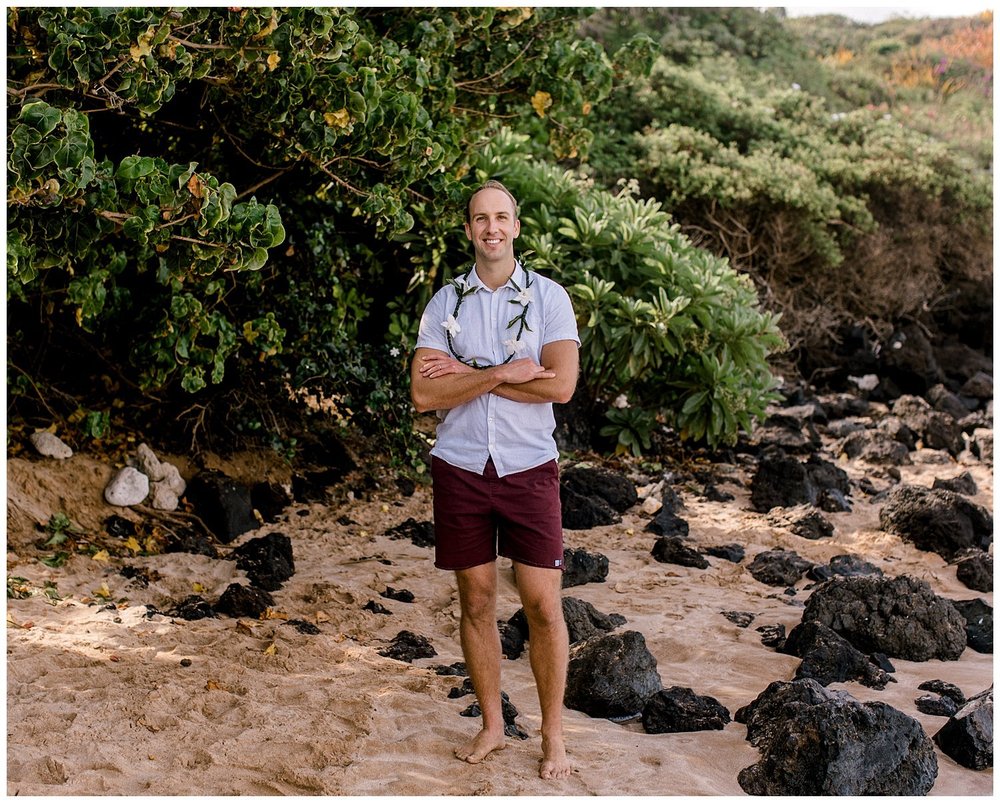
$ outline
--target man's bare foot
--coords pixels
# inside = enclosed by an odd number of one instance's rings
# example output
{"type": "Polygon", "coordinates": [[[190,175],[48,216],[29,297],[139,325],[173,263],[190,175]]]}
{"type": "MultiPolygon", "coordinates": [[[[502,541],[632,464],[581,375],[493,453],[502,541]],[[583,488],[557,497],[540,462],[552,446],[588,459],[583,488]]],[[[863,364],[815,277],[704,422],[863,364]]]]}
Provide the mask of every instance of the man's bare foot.
{"type": "Polygon", "coordinates": [[[550,738],[543,736],[542,741],[543,756],[540,766],[539,774],[542,779],[550,780],[565,778],[571,774],[571,766],[566,756],[564,744],[562,738],[550,738]]]}
{"type": "Polygon", "coordinates": [[[506,745],[506,738],[503,732],[496,734],[484,729],[467,744],[454,750],[456,757],[471,764],[480,763],[486,756],[492,752],[504,749],[506,745]]]}

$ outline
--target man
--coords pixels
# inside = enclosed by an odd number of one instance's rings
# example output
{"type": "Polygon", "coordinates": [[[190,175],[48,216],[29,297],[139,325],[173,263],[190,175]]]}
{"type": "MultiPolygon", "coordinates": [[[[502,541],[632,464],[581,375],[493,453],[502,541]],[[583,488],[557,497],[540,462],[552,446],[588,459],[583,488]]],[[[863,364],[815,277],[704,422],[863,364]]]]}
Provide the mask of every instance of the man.
{"type": "Polygon", "coordinates": [[[474,193],[467,204],[465,230],[475,253],[475,265],[469,272],[435,294],[424,312],[411,369],[411,397],[418,412],[437,410],[440,419],[432,459],[436,551],[435,566],[456,572],[461,614],[460,633],[464,658],[482,710],[482,729],[469,743],[454,750],[458,758],[474,764],[505,745],[500,678],[501,646],[496,617],[497,554],[512,559],[516,583],[529,625],[529,661],[535,679],[542,716],[541,778],[558,779],[571,774],[563,740],[562,713],[568,658],[568,636],[562,612],[561,581],[563,551],[557,458],[552,403],[566,403],[574,393],[579,367],[577,326],[568,295],[560,285],[523,267],[514,257],[514,242],[521,231],[516,200],[502,184],[490,180],[474,193]]]}

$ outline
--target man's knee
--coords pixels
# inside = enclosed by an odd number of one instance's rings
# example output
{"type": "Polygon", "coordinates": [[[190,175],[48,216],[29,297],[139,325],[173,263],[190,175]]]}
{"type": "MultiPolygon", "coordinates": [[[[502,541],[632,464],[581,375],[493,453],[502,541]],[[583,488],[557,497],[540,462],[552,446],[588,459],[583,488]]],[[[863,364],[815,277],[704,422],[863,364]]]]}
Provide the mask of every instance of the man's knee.
{"type": "Polygon", "coordinates": [[[548,595],[543,597],[531,598],[523,601],[523,608],[529,627],[529,631],[533,630],[536,632],[540,629],[551,629],[563,627],[564,623],[561,596],[552,597],[548,595]]]}

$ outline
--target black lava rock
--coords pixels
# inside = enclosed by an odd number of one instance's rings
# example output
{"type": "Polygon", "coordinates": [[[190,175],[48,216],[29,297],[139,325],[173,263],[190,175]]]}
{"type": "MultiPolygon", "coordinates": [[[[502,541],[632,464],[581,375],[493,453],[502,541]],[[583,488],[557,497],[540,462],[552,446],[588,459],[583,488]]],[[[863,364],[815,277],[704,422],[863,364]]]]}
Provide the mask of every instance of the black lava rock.
{"type": "Polygon", "coordinates": [[[780,451],[776,451],[765,455],[760,462],[751,483],[751,502],[754,509],[759,512],[767,512],[776,507],[791,507],[801,504],[813,504],[816,499],[816,490],[804,465],[798,460],[780,451]]]}
{"type": "Polygon", "coordinates": [[[944,753],[963,766],[976,770],[982,770],[993,766],[993,689],[991,688],[969,699],[934,736],[934,740],[944,753]]]}
{"type": "Polygon", "coordinates": [[[293,576],[295,571],[291,539],[280,532],[273,532],[264,536],[252,539],[234,549],[230,556],[236,561],[237,567],[245,571],[248,579],[252,585],[268,591],[278,590],[286,580],[293,576]]]}
{"type": "Polygon", "coordinates": [[[962,601],[951,601],[965,621],[968,646],[975,651],[985,654],[993,654],[993,608],[981,599],[962,601]]]}
{"type": "Polygon", "coordinates": [[[982,550],[968,550],[958,559],[957,568],[957,579],[971,589],[983,592],[993,592],[993,557],[982,550]]]}
{"type": "Polygon", "coordinates": [[[932,716],[950,717],[956,713],[959,707],[951,698],[933,694],[929,694],[920,696],[914,700],[915,706],[919,712],[932,716]]]}
{"type": "Polygon", "coordinates": [[[759,553],[751,564],[749,570],[752,576],[759,581],[768,585],[777,587],[786,586],[793,586],[813,564],[792,551],[777,549],[759,553]]]}
{"type": "Polygon", "coordinates": [[[765,646],[781,651],[786,641],[786,630],[784,624],[777,624],[775,625],[766,625],[757,627],[756,630],[762,634],[761,639],[761,643],[765,646]]]}
{"type": "Polygon", "coordinates": [[[924,795],[932,788],[939,768],[933,746],[918,722],[902,712],[880,702],[861,703],[844,692],[828,692],[811,680],[772,683],[758,699],[736,713],[736,720],[747,722],[749,740],[761,749],[761,761],[739,772],[738,783],[747,793],[758,795],[924,795]]]}
{"type": "Polygon", "coordinates": [[[989,511],[957,493],[941,490],[930,490],[923,487],[906,485],[893,488],[879,514],[880,527],[885,530],[896,534],[915,545],[918,549],[934,552],[949,560],[964,549],[975,548],[986,551],[992,541],[993,518],[989,511]]]}
{"type": "MultiPolygon", "coordinates": [[[[619,614],[604,614],[588,602],[572,597],[562,597],[562,607],[570,644],[575,644],[595,636],[609,632],[626,623],[625,617],[619,614]]],[[[519,630],[523,640],[530,640],[530,635],[527,618],[522,608],[509,619],[509,624],[519,630]]]]}
{"type": "Polygon", "coordinates": [[[618,634],[610,634],[589,639],[573,648],[569,662],[564,705],[593,717],[612,718],[635,716],[641,712],[647,699],[662,688],[662,682],[656,670],[656,660],[649,651],[642,635],[634,630],[618,634]]]}
{"type": "Polygon", "coordinates": [[[645,530],[663,536],[669,537],[686,538],[689,534],[689,525],[687,521],[680,517],[673,511],[663,507],[658,512],[652,521],[648,523],[645,530]]]}
{"type": "Polygon", "coordinates": [[[562,472],[560,478],[561,489],[568,489],[584,497],[600,497],[613,511],[620,514],[635,504],[638,498],[636,489],[632,481],[622,474],[606,468],[598,467],[573,466],[562,472]]]}
{"type": "Polygon", "coordinates": [[[193,506],[196,513],[220,542],[229,543],[244,533],[260,528],[260,524],[254,514],[250,489],[216,470],[204,470],[195,475],[188,484],[184,496],[193,506]]]}
{"type": "Polygon", "coordinates": [[[376,614],[385,615],[392,615],[392,612],[373,600],[371,600],[361,608],[376,614]]]}
{"type": "Polygon", "coordinates": [[[932,486],[932,490],[947,490],[967,496],[975,496],[978,492],[978,487],[970,472],[966,471],[961,474],[953,478],[947,479],[935,478],[932,486]]]}
{"type": "Polygon", "coordinates": [[[672,564],[701,569],[706,569],[710,567],[709,563],[698,551],[686,546],[679,537],[659,537],[651,550],[652,557],[658,562],[672,564]]]}
{"type": "Polygon", "coordinates": [[[598,496],[585,496],[567,487],[563,487],[560,493],[562,517],[562,526],[566,529],[580,530],[613,524],[621,521],[620,517],[604,499],[598,496]]]}
{"type": "Polygon", "coordinates": [[[498,621],[498,629],[500,634],[501,644],[501,652],[504,657],[510,660],[515,660],[520,657],[524,650],[525,644],[525,635],[519,627],[509,621],[508,622],[498,621]]]}
{"type": "Polygon", "coordinates": [[[755,614],[743,611],[723,611],[722,614],[727,619],[741,628],[747,628],[756,619],[755,614]]]}
{"type": "Polygon", "coordinates": [[[260,618],[268,608],[274,606],[274,599],[268,591],[263,589],[245,586],[237,583],[229,585],[215,606],[216,610],[234,618],[243,617],[255,619],[260,618]]]}
{"type": "Polygon", "coordinates": [[[826,626],[816,621],[808,621],[798,625],[789,633],[781,652],[801,657],[802,661],[796,672],[795,678],[812,678],[825,687],[831,683],[855,680],[866,686],[877,689],[884,689],[889,682],[895,682],[892,677],[869,660],[868,656],[856,649],[848,641],[826,626]]]}
{"type": "Polygon", "coordinates": [[[411,591],[404,589],[397,589],[387,586],[383,592],[379,592],[381,597],[397,601],[407,603],[413,603],[415,598],[411,591]]]}
{"type": "Polygon", "coordinates": [[[418,521],[411,517],[384,532],[385,536],[395,540],[408,539],[418,547],[433,547],[435,543],[434,525],[432,521],[418,521]]]}
{"type": "Polygon", "coordinates": [[[855,555],[845,554],[834,556],[826,566],[813,565],[807,572],[807,576],[811,579],[822,582],[836,577],[875,576],[883,576],[882,570],[870,563],[855,555]]]}
{"type": "Polygon", "coordinates": [[[863,577],[834,579],[817,588],[806,603],[802,621],[816,620],[837,632],[863,652],[881,651],[892,657],[920,661],[932,659],[957,660],[966,646],[965,622],[951,602],[934,594],[926,582],[905,576],[895,578],[863,577]]]}
{"type": "Polygon", "coordinates": [[[745,551],[742,545],[736,544],[712,546],[705,548],[705,553],[711,556],[727,560],[734,563],[739,563],[745,558],[745,551]]]}
{"type": "Polygon", "coordinates": [[[417,659],[437,656],[437,653],[427,638],[415,634],[404,629],[398,633],[387,648],[378,652],[380,656],[411,663],[417,659]]]}
{"type": "Polygon", "coordinates": [[[205,618],[217,618],[216,609],[199,595],[190,595],[185,598],[166,611],[165,615],[189,621],[199,620],[205,618]]]}
{"type": "Polygon", "coordinates": [[[713,697],[696,695],[690,688],[675,686],[657,691],[647,700],[642,712],[642,723],[646,732],[650,734],[688,732],[711,730],[721,730],[732,720],[729,711],[713,697]]]}
{"type": "Polygon", "coordinates": [[[806,539],[815,540],[831,537],[836,529],[820,512],[809,506],[800,505],[789,509],[772,510],[768,517],[769,523],[779,526],[786,527],[794,534],[806,539]]]}
{"type": "Polygon", "coordinates": [[[585,584],[589,582],[605,582],[609,571],[609,562],[607,557],[598,553],[591,553],[581,549],[570,549],[564,549],[562,581],[561,579],[561,587],[566,588],[585,584]]]}

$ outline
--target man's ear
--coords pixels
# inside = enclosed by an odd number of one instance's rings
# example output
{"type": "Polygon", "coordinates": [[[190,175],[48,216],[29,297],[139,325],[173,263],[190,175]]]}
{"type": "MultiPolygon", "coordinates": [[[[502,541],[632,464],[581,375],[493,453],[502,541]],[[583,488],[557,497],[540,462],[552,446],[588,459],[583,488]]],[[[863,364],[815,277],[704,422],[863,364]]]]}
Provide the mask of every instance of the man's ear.
{"type": "Polygon", "coordinates": [[[466,235],[469,241],[473,240],[470,224],[465,222],[464,228],[466,235]]]}
{"type": "Polygon", "coordinates": [[[521,224],[519,218],[515,219],[514,232],[514,237],[515,239],[519,236],[521,228],[521,224]]]}

